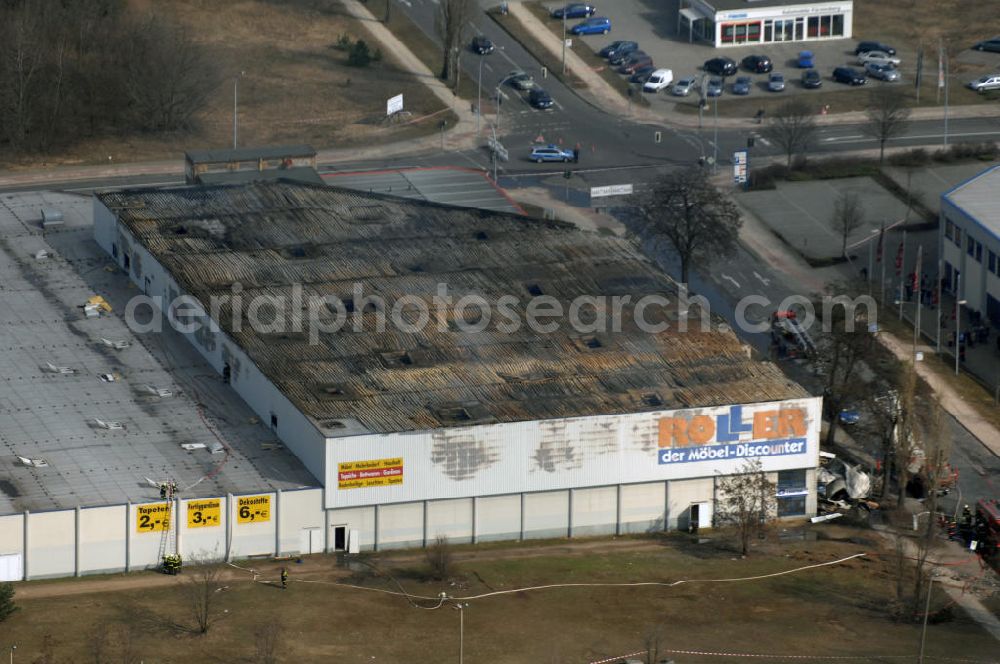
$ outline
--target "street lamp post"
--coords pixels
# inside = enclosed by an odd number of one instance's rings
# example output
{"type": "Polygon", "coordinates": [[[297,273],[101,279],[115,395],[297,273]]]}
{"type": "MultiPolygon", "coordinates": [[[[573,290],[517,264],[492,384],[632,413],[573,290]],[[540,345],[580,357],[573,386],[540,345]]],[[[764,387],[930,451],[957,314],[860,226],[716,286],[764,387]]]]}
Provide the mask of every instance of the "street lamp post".
{"type": "Polygon", "coordinates": [[[16,650],[17,646],[15,645],[11,645],[10,650],[10,664],[13,664],[14,660],[14,653],[16,650]]]}
{"type": "Polygon", "coordinates": [[[562,13],[562,73],[566,75],[566,30],[567,32],[566,23],[566,8],[564,5],[562,13]]]}
{"type": "Polygon", "coordinates": [[[497,84],[495,89],[496,91],[496,113],[495,126],[498,132],[500,128],[500,108],[502,104],[501,99],[501,89],[503,84],[515,76],[517,74],[512,73],[502,79],[497,84]]]}
{"type": "Polygon", "coordinates": [[[479,136],[481,127],[481,89],[482,67],[485,56],[480,53],[477,83],[477,104],[476,108],[477,130],[477,137],[479,136]]]}
{"type": "Polygon", "coordinates": [[[453,608],[457,609],[459,611],[460,619],[460,657],[459,664],[464,664],[464,608],[468,608],[468,603],[456,602],[453,608]]]}
{"type": "Polygon", "coordinates": [[[919,664],[923,664],[924,660],[924,652],[928,619],[932,588],[935,577],[933,569],[929,577],[929,579],[925,608],[921,638],[919,656],[918,660],[919,664]]]}
{"type": "Polygon", "coordinates": [[[237,149],[238,137],[238,81],[245,75],[245,71],[241,71],[239,75],[234,77],[233,127],[233,149],[237,149]]]}
{"type": "Polygon", "coordinates": [[[960,372],[961,335],[960,329],[961,323],[961,305],[966,304],[966,300],[959,299],[961,296],[961,274],[959,273],[956,279],[956,303],[955,307],[956,327],[955,350],[955,371],[956,377],[960,372]]]}

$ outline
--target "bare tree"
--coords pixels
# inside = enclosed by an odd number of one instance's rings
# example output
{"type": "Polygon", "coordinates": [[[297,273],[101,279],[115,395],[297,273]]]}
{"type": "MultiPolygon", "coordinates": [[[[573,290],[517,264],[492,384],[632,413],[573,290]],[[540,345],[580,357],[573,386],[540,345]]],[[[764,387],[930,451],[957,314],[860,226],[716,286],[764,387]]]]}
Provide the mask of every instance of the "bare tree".
{"type": "Polygon", "coordinates": [[[787,155],[787,166],[791,166],[793,157],[797,154],[805,153],[817,130],[814,112],[807,102],[799,99],[794,99],[782,104],[771,116],[761,133],[763,137],[777,145],[787,155]]]}
{"type": "Polygon", "coordinates": [[[471,17],[475,6],[473,0],[439,0],[437,16],[437,29],[442,42],[443,54],[443,62],[440,77],[444,82],[454,82],[457,88],[458,74],[458,63],[463,41],[463,32],[471,17]]]}
{"type": "Polygon", "coordinates": [[[721,527],[729,526],[735,529],[742,556],[748,555],[753,537],[763,533],[775,513],[776,503],[776,488],[763,471],[762,462],[758,459],[748,459],[731,475],[719,479],[718,488],[720,498],[716,504],[716,520],[721,527]]]}
{"type": "Polygon", "coordinates": [[[634,196],[631,201],[639,227],[634,230],[649,237],[666,239],[677,254],[680,262],[682,283],[687,283],[692,262],[708,265],[712,261],[734,254],[738,241],[738,233],[742,223],[739,212],[735,205],[712,185],[703,169],[686,169],[671,172],[658,180],[648,189],[634,196]]]}
{"type": "Polygon", "coordinates": [[[278,659],[277,654],[280,650],[283,631],[283,625],[277,619],[271,619],[258,624],[255,630],[255,664],[277,664],[278,659]]]}
{"type": "Polygon", "coordinates": [[[864,132],[879,142],[880,152],[880,166],[883,162],[886,142],[905,133],[908,127],[911,110],[906,104],[905,98],[897,91],[888,87],[881,87],[871,92],[869,99],[869,105],[866,111],[868,122],[863,128],[864,132]]]}
{"type": "Polygon", "coordinates": [[[452,548],[447,536],[443,535],[438,535],[433,542],[428,545],[425,551],[425,558],[429,566],[431,578],[441,581],[449,579],[453,575],[454,569],[454,558],[452,548]]]}
{"type": "Polygon", "coordinates": [[[841,235],[842,243],[842,257],[847,259],[847,244],[850,234],[862,226],[864,222],[865,210],[857,193],[852,191],[842,191],[835,202],[832,217],[833,225],[841,235]]]}
{"type": "Polygon", "coordinates": [[[924,506],[929,513],[927,521],[917,543],[916,565],[913,592],[913,614],[917,615],[923,609],[928,572],[927,567],[927,559],[937,536],[938,527],[935,521],[939,495],[943,482],[948,475],[951,446],[950,436],[945,435],[942,409],[939,402],[935,401],[927,405],[926,418],[920,427],[920,443],[923,453],[923,463],[919,471],[925,493],[924,506]]]}
{"type": "Polygon", "coordinates": [[[189,616],[193,622],[191,630],[199,634],[205,634],[222,616],[219,606],[219,596],[221,573],[222,569],[219,564],[211,563],[191,567],[183,585],[189,616]]]}

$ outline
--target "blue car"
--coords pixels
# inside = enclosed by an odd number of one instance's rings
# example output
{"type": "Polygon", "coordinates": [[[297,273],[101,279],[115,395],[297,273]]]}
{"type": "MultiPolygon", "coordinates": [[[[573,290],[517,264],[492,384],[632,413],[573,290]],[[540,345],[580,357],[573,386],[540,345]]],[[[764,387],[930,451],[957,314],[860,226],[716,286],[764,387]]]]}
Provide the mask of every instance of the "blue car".
{"type": "Polygon", "coordinates": [[[706,86],[706,93],[707,97],[720,97],[723,93],[723,83],[721,79],[714,78],[709,80],[706,86]]]}
{"type": "Polygon", "coordinates": [[[560,8],[553,9],[550,13],[551,17],[556,19],[569,18],[587,18],[593,16],[596,12],[596,6],[583,3],[573,3],[560,8]]]}
{"type": "Polygon", "coordinates": [[[605,17],[593,17],[582,22],[574,26],[570,29],[570,33],[575,35],[608,34],[611,30],[611,22],[609,18],[605,17]]]}
{"type": "Polygon", "coordinates": [[[860,420],[860,414],[858,410],[851,408],[843,409],[839,414],[839,419],[842,424],[847,425],[856,425],[860,420]]]}
{"type": "Polygon", "coordinates": [[[797,67],[803,69],[810,69],[814,68],[814,54],[810,51],[802,51],[798,53],[797,67]]]}
{"type": "Polygon", "coordinates": [[[749,77],[741,76],[736,79],[732,85],[732,92],[736,95],[747,95],[751,93],[752,79],[749,77]]]}
{"type": "Polygon", "coordinates": [[[537,163],[548,162],[570,162],[574,156],[572,150],[566,150],[554,144],[533,147],[529,159],[537,163]]]}

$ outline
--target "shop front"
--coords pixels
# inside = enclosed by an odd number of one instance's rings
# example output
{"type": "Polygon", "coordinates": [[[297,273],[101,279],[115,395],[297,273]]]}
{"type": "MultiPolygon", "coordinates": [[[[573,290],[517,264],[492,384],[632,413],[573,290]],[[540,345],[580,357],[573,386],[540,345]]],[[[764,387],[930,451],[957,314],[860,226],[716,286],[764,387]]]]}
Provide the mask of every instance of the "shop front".
{"type": "Polygon", "coordinates": [[[841,39],[851,37],[853,2],[810,4],[773,2],[766,6],[756,2],[751,5],[743,0],[681,0],[680,26],[685,27],[690,39],[698,38],[713,42],[718,47],[763,43],[798,42],[827,39],[841,39]]]}

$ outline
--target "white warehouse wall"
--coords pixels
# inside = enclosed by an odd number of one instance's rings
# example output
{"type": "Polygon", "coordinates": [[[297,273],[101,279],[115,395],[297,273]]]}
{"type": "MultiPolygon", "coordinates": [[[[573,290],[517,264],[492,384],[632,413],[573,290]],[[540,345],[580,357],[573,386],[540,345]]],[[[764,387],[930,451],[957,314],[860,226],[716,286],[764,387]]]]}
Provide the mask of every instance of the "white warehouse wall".
{"type": "Polygon", "coordinates": [[[123,543],[126,535],[126,517],[127,507],[123,505],[80,509],[80,555],[79,570],[81,574],[119,571],[125,569],[126,559],[123,543]]]}

